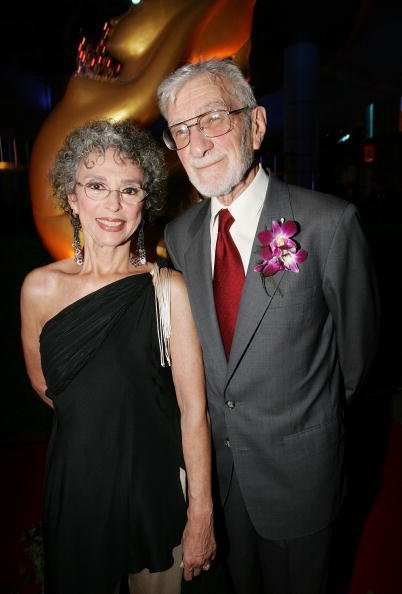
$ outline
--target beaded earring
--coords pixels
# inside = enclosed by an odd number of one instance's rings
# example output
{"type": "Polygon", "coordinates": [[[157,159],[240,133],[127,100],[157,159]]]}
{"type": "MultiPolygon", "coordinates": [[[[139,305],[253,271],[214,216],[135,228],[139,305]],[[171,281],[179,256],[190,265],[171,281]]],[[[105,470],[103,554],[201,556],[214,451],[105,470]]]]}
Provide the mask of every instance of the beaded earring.
{"type": "Polygon", "coordinates": [[[82,266],[84,260],[83,249],[80,243],[80,238],[79,233],[81,226],[80,220],[78,214],[73,214],[71,220],[73,228],[73,241],[72,246],[74,250],[74,260],[77,265],[82,266]]]}
{"type": "Polygon", "coordinates": [[[130,263],[135,267],[147,264],[146,263],[146,255],[143,226],[144,228],[144,220],[142,220],[138,231],[136,250],[135,255],[130,256],[130,263]]]}

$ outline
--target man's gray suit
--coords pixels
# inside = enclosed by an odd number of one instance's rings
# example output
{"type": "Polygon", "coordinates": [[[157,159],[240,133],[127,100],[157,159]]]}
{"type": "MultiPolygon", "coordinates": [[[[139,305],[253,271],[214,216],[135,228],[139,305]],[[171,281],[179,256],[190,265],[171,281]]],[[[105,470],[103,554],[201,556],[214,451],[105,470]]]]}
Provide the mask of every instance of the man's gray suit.
{"type": "Polygon", "coordinates": [[[308,259],[301,264],[299,273],[283,271],[264,281],[253,269],[259,258],[259,241],[255,240],[247,273],[229,361],[225,357],[214,306],[211,267],[210,232],[210,201],[204,200],[167,225],[165,236],[168,251],[174,266],[184,274],[188,287],[192,309],[202,344],[221,498],[225,500],[229,486],[233,462],[247,510],[258,533],[266,539],[289,539],[315,532],[329,525],[336,515],[342,499],[344,455],[344,410],[359,388],[374,354],[378,336],[378,307],[375,278],[366,243],[354,206],[340,199],[285,184],[270,175],[269,187],[257,229],[271,228],[272,220],[295,220],[301,227],[296,239],[308,253],[308,259]]]}

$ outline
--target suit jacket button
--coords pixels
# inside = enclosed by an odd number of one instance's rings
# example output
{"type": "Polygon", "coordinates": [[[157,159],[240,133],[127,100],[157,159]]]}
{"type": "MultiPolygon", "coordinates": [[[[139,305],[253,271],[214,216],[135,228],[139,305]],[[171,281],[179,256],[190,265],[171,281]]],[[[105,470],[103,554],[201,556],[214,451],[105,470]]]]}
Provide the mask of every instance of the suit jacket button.
{"type": "Polygon", "coordinates": [[[230,441],[227,437],[224,441],[224,445],[227,447],[231,447],[230,441]]]}
{"type": "Polygon", "coordinates": [[[226,404],[229,409],[231,409],[235,408],[235,402],[231,400],[227,400],[229,401],[226,401],[226,404]]]}

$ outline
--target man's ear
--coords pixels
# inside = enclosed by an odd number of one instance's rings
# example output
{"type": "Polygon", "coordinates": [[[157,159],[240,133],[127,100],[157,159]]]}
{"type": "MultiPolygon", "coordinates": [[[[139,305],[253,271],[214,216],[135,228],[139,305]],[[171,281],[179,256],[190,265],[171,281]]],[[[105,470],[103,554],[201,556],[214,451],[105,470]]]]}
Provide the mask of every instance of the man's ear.
{"type": "Polygon", "coordinates": [[[257,150],[260,148],[266,132],[267,124],[266,109],[262,106],[258,106],[253,109],[252,116],[252,131],[253,149],[257,150]]]}

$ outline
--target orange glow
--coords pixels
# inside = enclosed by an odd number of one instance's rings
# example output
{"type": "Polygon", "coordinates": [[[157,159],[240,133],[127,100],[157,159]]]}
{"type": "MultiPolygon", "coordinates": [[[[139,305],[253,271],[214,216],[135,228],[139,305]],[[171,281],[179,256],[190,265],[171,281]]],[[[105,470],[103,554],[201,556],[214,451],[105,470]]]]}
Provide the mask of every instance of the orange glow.
{"type": "Polygon", "coordinates": [[[14,162],[0,161],[0,170],[19,170],[23,169],[23,167],[14,162]]]}
{"type": "MultiPolygon", "coordinates": [[[[132,7],[118,19],[114,20],[106,46],[110,55],[123,65],[116,67],[117,79],[105,80],[76,75],[71,77],[62,100],[55,107],[41,128],[33,146],[30,167],[30,185],[33,213],[36,226],[45,246],[56,260],[72,256],[72,235],[70,222],[65,214],[61,212],[52,199],[47,174],[55,154],[66,136],[73,128],[91,119],[112,118],[119,120],[127,118],[147,127],[160,116],[156,100],[156,90],[161,80],[184,62],[204,60],[213,57],[232,57],[247,76],[253,9],[256,0],[151,0],[143,3],[132,7]]],[[[82,50],[86,41],[84,36],[78,50],[82,50]]],[[[105,22],[104,31],[109,31],[109,24],[105,22]]]]}

